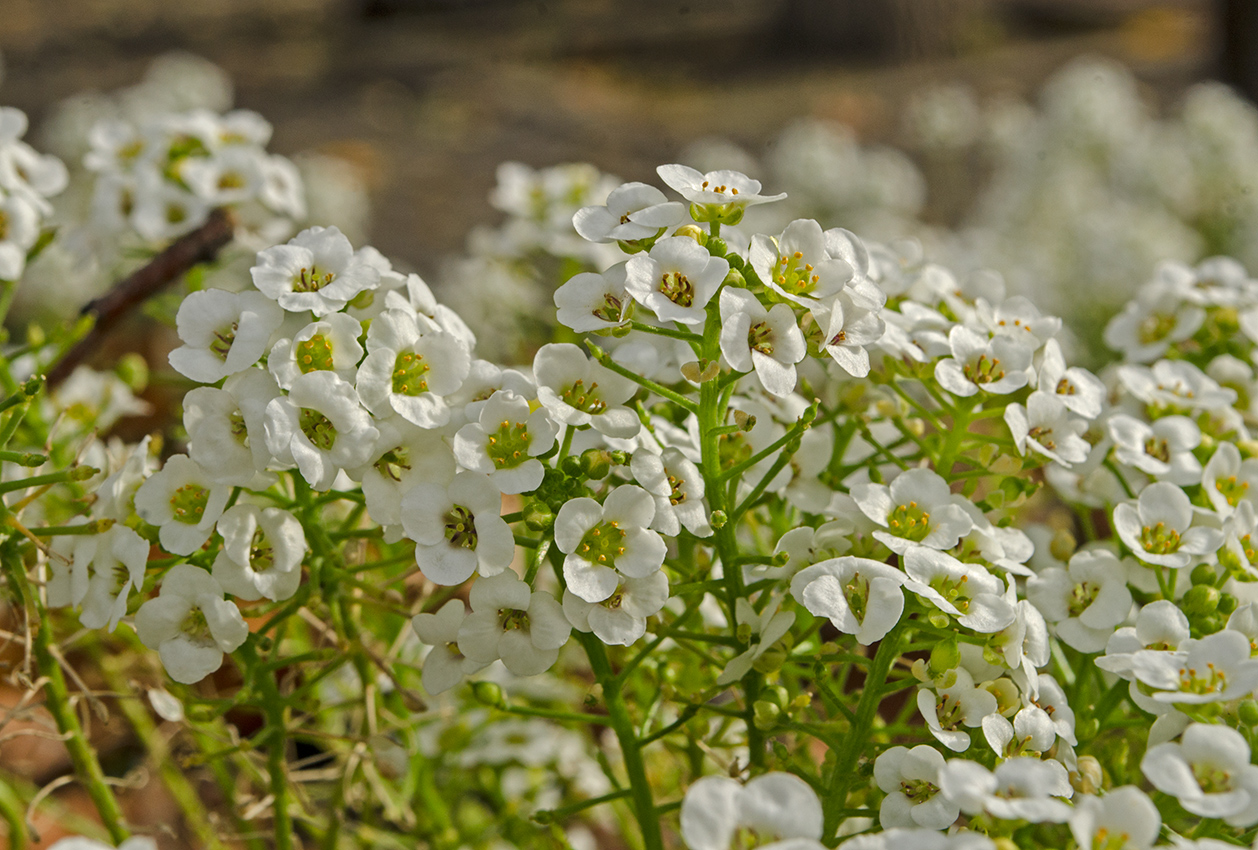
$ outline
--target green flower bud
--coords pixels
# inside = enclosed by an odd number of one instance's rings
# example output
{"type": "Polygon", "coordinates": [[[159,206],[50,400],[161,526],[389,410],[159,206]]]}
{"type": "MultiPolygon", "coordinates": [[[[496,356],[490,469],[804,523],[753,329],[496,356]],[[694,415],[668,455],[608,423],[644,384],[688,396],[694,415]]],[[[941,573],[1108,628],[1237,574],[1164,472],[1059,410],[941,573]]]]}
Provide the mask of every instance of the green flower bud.
{"type": "Polygon", "coordinates": [[[497,708],[503,708],[507,705],[501,686],[495,683],[486,681],[477,681],[472,684],[473,697],[479,702],[485,705],[497,708]]]}
{"type": "Polygon", "coordinates": [[[604,478],[610,473],[612,462],[609,453],[600,449],[588,449],[580,457],[581,468],[587,478],[591,480],[600,480],[604,478]]]}
{"type": "Polygon", "coordinates": [[[673,235],[676,237],[686,237],[691,238],[701,245],[706,246],[709,236],[707,232],[696,224],[686,224],[676,229],[673,235]]]}
{"type": "Polygon", "coordinates": [[[1216,577],[1214,569],[1211,565],[1205,564],[1200,564],[1193,569],[1190,576],[1192,585],[1213,585],[1215,581],[1216,577]]]}
{"type": "Polygon", "coordinates": [[[753,704],[754,722],[756,728],[761,731],[767,731],[777,725],[778,719],[781,714],[781,710],[777,704],[762,700],[758,700],[753,704]]]}
{"type": "Polygon", "coordinates": [[[956,668],[960,663],[959,642],[955,636],[938,644],[931,650],[929,664],[929,673],[935,679],[948,670],[956,668]]]}
{"type": "Polygon", "coordinates": [[[1220,593],[1216,588],[1208,584],[1199,584],[1192,587],[1185,595],[1183,601],[1183,609],[1190,615],[1207,615],[1212,613],[1219,607],[1220,593]]]}
{"type": "Polygon", "coordinates": [[[1221,615],[1229,615],[1234,612],[1239,605],[1239,600],[1233,595],[1226,593],[1221,593],[1217,610],[1221,615]]]}
{"type": "Polygon", "coordinates": [[[532,531],[539,532],[548,531],[553,525],[556,516],[545,503],[538,501],[532,501],[526,505],[522,514],[527,527],[532,531]]]}
{"type": "Polygon", "coordinates": [[[1258,726],[1258,701],[1251,699],[1247,699],[1240,702],[1238,706],[1238,717],[1242,724],[1251,727],[1258,726]]]}

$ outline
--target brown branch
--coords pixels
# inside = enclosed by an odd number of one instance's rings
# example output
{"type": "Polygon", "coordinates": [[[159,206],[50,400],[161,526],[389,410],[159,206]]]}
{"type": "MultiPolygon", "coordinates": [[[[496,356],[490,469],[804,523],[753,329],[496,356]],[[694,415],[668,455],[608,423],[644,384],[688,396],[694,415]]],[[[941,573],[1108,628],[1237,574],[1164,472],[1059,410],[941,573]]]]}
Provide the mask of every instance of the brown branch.
{"type": "Polygon", "coordinates": [[[124,316],[137,306],[166,287],[198,264],[213,261],[221,249],[231,241],[234,231],[233,215],[224,208],[215,208],[203,225],[176,240],[145,265],[114,286],[108,293],[84,306],[81,314],[96,317],[92,329],[57,362],[47,375],[47,386],[51,389],[63,381],[78,365],[86,360],[124,316]]]}

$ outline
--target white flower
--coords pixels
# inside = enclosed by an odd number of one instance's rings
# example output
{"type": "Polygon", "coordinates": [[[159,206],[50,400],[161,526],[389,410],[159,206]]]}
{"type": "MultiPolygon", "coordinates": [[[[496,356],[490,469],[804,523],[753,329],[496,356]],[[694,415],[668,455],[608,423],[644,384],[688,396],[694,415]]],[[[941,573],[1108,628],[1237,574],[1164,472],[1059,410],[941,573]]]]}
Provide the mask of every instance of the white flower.
{"type": "Polygon", "coordinates": [[[398,416],[376,421],[379,437],[375,448],[365,465],[350,471],[350,476],[360,481],[368,515],[381,526],[398,526],[401,522],[401,504],[406,493],[421,483],[447,485],[455,475],[457,465],[452,451],[441,431],[423,429],[398,416]]]}
{"type": "Polygon", "coordinates": [[[637,385],[587,358],[575,344],[561,343],[541,346],[534,359],[533,368],[538,385],[538,399],[557,422],[571,426],[591,425],[601,433],[610,437],[629,438],[636,436],[641,427],[637,415],[623,405],[636,391],[637,385]]]}
{"type": "Polygon", "coordinates": [[[1087,370],[1077,367],[1067,367],[1060,345],[1056,339],[1050,339],[1045,342],[1037,383],[1038,388],[1042,391],[1056,395],[1069,410],[1086,419],[1094,419],[1100,415],[1106,396],[1104,384],[1087,370]]]}
{"type": "Polygon", "coordinates": [[[998,707],[997,697],[990,691],[976,685],[970,673],[964,667],[946,672],[935,692],[928,688],[920,688],[917,695],[917,706],[932,735],[947,747],[956,752],[963,752],[970,746],[971,740],[969,734],[958,729],[962,725],[972,728],[980,727],[984,717],[996,712],[998,707]]]}
{"type": "Polygon", "coordinates": [[[1116,414],[1106,421],[1107,430],[1114,443],[1114,453],[1117,460],[1156,478],[1181,486],[1188,486],[1201,481],[1202,467],[1192,452],[1201,444],[1201,431],[1194,421],[1185,416],[1175,415],[1162,417],[1149,424],[1124,414],[1116,414]]]}
{"type": "Polygon", "coordinates": [[[463,468],[485,474],[502,493],[513,494],[528,492],[537,488],[543,480],[544,466],[537,457],[554,446],[557,429],[547,416],[544,408],[531,412],[528,400],[509,391],[497,391],[481,406],[478,421],[463,426],[455,435],[453,448],[456,459],[463,468]]]}
{"type": "Polygon", "coordinates": [[[1212,557],[1223,544],[1223,536],[1219,530],[1206,527],[1190,527],[1194,518],[1193,508],[1186,494],[1176,485],[1166,482],[1157,482],[1146,487],[1135,502],[1130,501],[1117,505],[1113,512],[1114,527],[1123,543],[1143,562],[1179,569],[1212,557]]]}
{"type": "Polygon", "coordinates": [[[903,828],[895,827],[876,833],[867,833],[855,836],[838,845],[838,850],[995,850],[996,844],[985,835],[963,830],[948,834],[925,828],[903,828]]]}
{"type": "Polygon", "coordinates": [[[1104,797],[1082,796],[1075,800],[1075,809],[1069,820],[1069,827],[1080,850],[1106,850],[1113,845],[1114,839],[1122,839],[1121,850],[1150,850],[1157,839],[1161,825],[1160,812],[1146,794],[1134,786],[1128,785],[1110,790],[1104,797]]]}
{"type": "Polygon", "coordinates": [[[299,375],[318,370],[331,371],[348,382],[354,379],[357,365],[364,352],[358,340],[364,331],[359,321],[344,313],[331,313],[302,329],[290,339],[281,339],[274,344],[267,359],[267,366],[281,388],[288,389],[299,375]]]}
{"type": "MultiPolygon", "coordinates": [[[[50,850],[115,850],[112,844],[108,844],[81,836],[62,837],[47,849],[50,850]]],[[[116,850],[158,850],[157,842],[153,838],[146,836],[132,836],[117,846],[116,850]]]]}
{"type": "Polygon", "coordinates": [[[940,772],[940,787],[944,794],[957,803],[962,811],[970,815],[985,812],[998,819],[1011,820],[1023,819],[1036,823],[1061,823],[1069,819],[1072,810],[1064,802],[1053,797],[1070,797],[1073,793],[1066,770],[1060,762],[1026,757],[1020,757],[1001,762],[993,773],[975,762],[957,759],[948,762],[940,772]]]}
{"type": "Polygon", "coordinates": [[[458,472],[448,485],[420,482],[402,497],[401,520],[407,537],[416,542],[416,559],[425,576],[435,583],[448,586],[460,584],[478,570],[482,576],[496,575],[508,567],[514,554],[514,538],[509,526],[501,518],[501,493],[485,475],[473,472],[458,472]]]}
{"type": "Polygon", "coordinates": [[[379,433],[352,386],[332,372],[314,371],[296,378],[287,396],[279,396],[267,404],[264,417],[264,426],[268,450],[282,463],[296,465],[305,480],[316,490],[328,490],[340,470],[362,466],[372,456],[379,433]]]}
{"type": "Polygon", "coordinates": [[[1067,569],[1053,567],[1042,571],[1027,581],[1027,597],[1055,627],[1058,635],[1066,644],[1082,652],[1092,653],[1101,651],[1115,628],[1125,620],[1131,608],[1132,598],[1126,584],[1127,567],[1112,553],[1103,549],[1078,551],[1071,558],[1067,569]]]}
{"type": "Polygon", "coordinates": [[[748,649],[733,658],[726,666],[715,682],[720,686],[728,685],[743,678],[753,667],[756,661],[770,649],[790,630],[796,619],[795,611],[779,611],[781,599],[773,598],[758,613],[744,596],[735,600],[736,627],[749,627],[748,649]]]}
{"type": "Polygon", "coordinates": [[[1016,609],[1006,592],[1006,584],[985,569],[982,565],[962,562],[945,553],[922,546],[912,546],[903,556],[904,570],[914,582],[908,584],[909,589],[941,610],[955,617],[962,626],[987,634],[998,632],[1015,621],[1016,609]]]}
{"type": "Polygon", "coordinates": [[[819,840],[823,829],[823,814],[820,800],[810,786],[797,776],[782,772],[769,772],[751,779],[744,785],[729,777],[705,776],[695,781],[687,790],[681,805],[680,824],[683,841],[692,850],[730,850],[731,843],[740,830],[749,829],[762,838],[777,839],[794,850],[810,850],[821,847],[819,840]],[[788,839],[807,840],[793,842],[788,839]]]}
{"type": "Polygon", "coordinates": [[[224,653],[234,651],[246,641],[250,630],[235,605],[223,599],[223,590],[217,581],[206,571],[190,564],[176,564],[163,578],[159,596],[144,603],[136,613],[135,624],[137,634],[144,646],[158,650],[164,667],[174,680],[186,684],[196,683],[221,667],[224,653]]]}
{"type": "Polygon", "coordinates": [[[380,279],[379,271],[356,255],[348,239],[335,227],[313,227],[299,233],[285,245],[278,245],[260,252],[251,271],[253,281],[258,290],[290,312],[312,311],[317,317],[341,310],[361,292],[376,288],[380,279]]]}
{"type": "Polygon", "coordinates": [[[785,194],[769,196],[761,195],[761,183],[737,171],[725,170],[701,173],[692,168],[677,164],[657,166],[657,173],[664,182],[691,203],[691,216],[697,221],[713,221],[725,224],[737,224],[742,218],[747,206],[785,199],[785,194]]]}
{"type": "Polygon", "coordinates": [[[865,483],[854,486],[850,492],[862,512],[885,530],[874,531],[873,536],[898,554],[903,554],[915,543],[942,550],[951,548],[974,527],[971,517],[957,502],[943,478],[929,469],[911,469],[900,473],[889,485],[865,483]]]}
{"type": "Polygon", "coordinates": [[[1153,700],[1165,703],[1201,704],[1241,699],[1258,686],[1258,659],[1252,659],[1249,639],[1240,632],[1225,629],[1197,640],[1184,640],[1174,652],[1143,650],[1136,651],[1130,659],[1130,668],[1136,680],[1153,690],[1153,700]]]}
{"type": "Polygon", "coordinates": [[[878,756],[874,763],[874,778],[880,789],[887,794],[880,805],[879,822],[884,829],[898,827],[921,827],[929,829],[944,829],[951,825],[959,816],[959,806],[938,791],[939,774],[945,764],[944,756],[928,745],[920,745],[911,749],[901,746],[892,747],[878,756]]]}
{"type": "Polygon", "coordinates": [[[879,314],[879,310],[858,303],[848,290],[840,291],[828,304],[813,306],[813,314],[819,326],[825,329],[823,348],[843,370],[853,377],[866,377],[870,369],[870,360],[867,348],[877,343],[883,336],[886,326],[879,314]]]}
{"type": "Polygon", "coordinates": [[[458,632],[458,649],[473,662],[486,663],[501,659],[508,670],[516,676],[537,675],[552,667],[558,658],[559,649],[568,641],[571,628],[559,603],[548,592],[533,591],[512,571],[506,570],[496,575],[480,578],[472,586],[469,597],[472,612],[465,618],[458,632]]]}
{"type": "Polygon", "coordinates": [[[190,293],[181,303],[176,319],[179,336],[186,343],[169,354],[170,365],[184,375],[202,383],[213,383],[255,365],[266,352],[272,335],[281,325],[284,315],[272,300],[257,292],[229,292],[217,289],[207,289],[190,293]]]}
{"type": "Polygon", "coordinates": [[[606,599],[596,603],[587,602],[570,590],[565,590],[562,604],[565,615],[573,627],[583,632],[592,632],[603,642],[610,645],[631,645],[644,635],[647,619],[661,611],[669,597],[669,582],[663,570],[658,570],[643,578],[624,578],[618,588],[606,599]]]}
{"type": "Polygon", "coordinates": [[[210,537],[231,493],[229,486],[213,481],[204,469],[186,455],[178,454],[168,459],[163,468],[146,480],[136,493],[135,506],[137,514],[148,523],[159,526],[159,539],[163,548],[175,555],[188,555],[200,548],[210,537]]]}
{"type": "Polygon", "coordinates": [[[555,291],[553,299],[558,310],[556,318],[561,324],[579,333],[603,330],[619,327],[627,323],[633,312],[634,301],[626,288],[627,267],[625,263],[618,263],[600,274],[589,272],[580,273],[573,276],[555,291]]]}
{"type": "Polygon", "coordinates": [[[635,485],[623,485],[610,492],[602,505],[590,498],[571,499],[560,508],[554,523],[555,543],[565,555],[563,570],[566,585],[575,595],[588,602],[600,602],[612,596],[620,585],[622,578],[645,578],[661,568],[667,547],[659,534],[649,529],[655,510],[652,494],[635,485]]]}
{"type": "Polygon", "coordinates": [[[1000,758],[1027,755],[1038,755],[1049,750],[1057,742],[1057,729],[1048,713],[1036,704],[1022,707],[1015,716],[1012,723],[999,713],[987,715],[982,722],[984,736],[993,752],[1000,758]]]}
{"type": "Polygon", "coordinates": [[[427,428],[443,426],[450,420],[450,411],[445,396],[458,391],[470,370],[470,352],[463,342],[421,315],[413,315],[403,310],[390,308],[373,320],[367,335],[367,356],[359,367],[355,384],[363,404],[377,416],[384,417],[395,412],[414,424],[427,428]]]}
{"type": "Polygon", "coordinates": [[[40,232],[40,220],[38,211],[28,200],[16,194],[6,194],[0,190],[0,258],[0,280],[17,281],[21,279],[26,266],[28,252],[38,239],[40,232]]]}
{"type": "Polygon", "coordinates": [[[1141,761],[1141,771],[1157,790],[1174,796],[1187,811],[1206,818],[1221,818],[1231,826],[1246,827],[1258,822],[1258,767],[1250,765],[1250,746],[1239,732],[1226,726],[1195,723],[1185,729],[1180,743],[1163,743],[1150,748],[1141,761]]]}
{"type": "Polygon", "coordinates": [[[638,302],[652,311],[663,322],[675,321],[688,325],[702,325],[706,319],[705,307],[717,291],[729,270],[728,260],[713,256],[693,239],[686,237],[669,237],[658,241],[647,254],[637,254],[626,262],[625,290],[638,302]]]}
{"type": "Polygon", "coordinates": [[[420,641],[432,647],[423,662],[422,681],[424,689],[430,694],[435,696],[458,685],[467,676],[473,674],[487,666],[488,662],[473,661],[462,654],[457,645],[459,631],[466,617],[463,600],[451,599],[435,613],[419,613],[412,618],[412,626],[420,641]]]}
{"type": "Polygon", "coordinates": [[[826,234],[815,220],[800,219],[790,223],[776,239],[758,233],[752,238],[748,259],[760,280],[778,294],[801,305],[811,307],[820,301],[828,302],[844,290],[855,274],[853,266],[843,258],[832,256],[828,249],[826,234]]]}
{"type": "Polygon", "coordinates": [[[1237,401],[1237,391],[1227,387],[1222,387],[1187,360],[1160,360],[1151,367],[1129,364],[1120,366],[1116,372],[1123,387],[1139,400],[1160,412],[1188,412],[1229,407],[1237,401]]]}
{"type": "Polygon", "coordinates": [[[1218,514],[1222,517],[1229,516],[1242,500],[1253,501],[1258,495],[1258,458],[1248,458],[1242,461],[1239,450],[1232,442],[1220,442],[1204,468],[1201,480],[1203,491],[1218,514]]]}
{"type": "Polygon", "coordinates": [[[1156,278],[1141,289],[1136,298],[1129,301],[1121,312],[1110,320],[1104,331],[1104,342],[1111,348],[1122,352],[1126,361],[1138,363],[1150,362],[1164,355],[1171,345],[1191,338],[1205,321],[1206,311],[1199,305],[1187,303],[1176,285],[1166,275],[1175,270],[1167,265],[1158,268],[1156,278]]]}
{"type": "Polygon", "coordinates": [[[1036,390],[1028,397],[1026,407],[1015,403],[1007,406],[1004,417],[1019,453],[1025,455],[1028,445],[1050,459],[1066,465],[1087,461],[1090,446],[1081,435],[1087,428],[1087,422],[1070,414],[1060,396],[1036,390]]]}
{"type": "Polygon", "coordinates": [[[951,357],[938,361],[934,372],[936,380],[952,394],[964,397],[973,396],[981,390],[993,394],[1007,394],[1025,386],[1031,377],[1030,368],[1033,351],[1027,341],[1002,335],[987,339],[965,325],[955,325],[948,335],[951,357]]]}
{"type": "Polygon", "coordinates": [[[676,537],[683,526],[696,537],[709,537],[712,531],[705,502],[705,483],[697,466],[678,448],[666,448],[658,455],[646,450],[635,451],[630,462],[630,468],[636,482],[653,496],[656,510],[650,527],[666,537],[676,537]]]}
{"type": "Polygon", "coordinates": [[[748,372],[754,369],[761,384],[767,392],[782,398],[794,391],[797,379],[795,365],[807,354],[807,346],[790,305],[779,303],[766,310],[755,296],[746,290],[727,287],[721,291],[720,302],[721,323],[720,340],[721,352],[731,367],[738,372],[748,372]]]}
{"type": "Polygon", "coordinates": [[[666,228],[680,224],[686,213],[684,205],[677,202],[670,202],[662,192],[648,184],[633,182],[622,184],[609,194],[605,205],[583,207],[574,214],[572,224],[579,235],[586,240],[597,243],[624,242],[637,243],[659,237],[666,228]]]}
{"type": "Polygon", "coordinates": [[[264,598],[280,602],[296,593],[301,579],[301,565],[307,548],[303,527],[292,513],[276,507],[261,508],[248,504],[238,504],[225,512],[219,520],[217,529],[223,538],[223,546],[213,564],[212,574],[226,592],[248,601],[264,598]]]}
{"type": "Polygon", "coordinates": [[[68,539],[62,538],[72,549],[71,565],[64,565],[58,557],[50,558],[51,575],[47,589],[49,606],[58,607],[83,604],[80,623],[89,628],[105,628],[112,632],[126,611],[130,591],[142,588],[150,545],[132,529],[117,523],[99,534],[77,536],[71,544],[68,539]]]}
{"type": "Polygon", "coordinates": [[[122,522],[135,513],[133,501],[135,494],[144,481],[156,468],[156,462],[150,453],[151,435],[146,435],[138,444],[131,448],[124,461],[116,467],[116,471],[105,479],[98,487],[92,513],[94,517],[110,518],[122,522]]]}
{"type": "Polygon", "coordinates": [[[839,632],[854,635],[859,644],[867,646],[883,638],[899,620],[903,611],[905,574],[884,563],[865,558],[847,556],[821,561],[798,572],[791,580],[791,595],[812,614],[827,617],[839,632]]]}
{"type": "Polygon", "coordinates": [[[267,449],[263,421],[266,405],[281,393],[268,371],[249,368],[227,380],[222,390],[211,387],[199,387],[189,392],[183,399],[183,423],[188,434],[189,454],[205,471],[213,481],[244,487],[266,468],[273,457],[267,449]]]}

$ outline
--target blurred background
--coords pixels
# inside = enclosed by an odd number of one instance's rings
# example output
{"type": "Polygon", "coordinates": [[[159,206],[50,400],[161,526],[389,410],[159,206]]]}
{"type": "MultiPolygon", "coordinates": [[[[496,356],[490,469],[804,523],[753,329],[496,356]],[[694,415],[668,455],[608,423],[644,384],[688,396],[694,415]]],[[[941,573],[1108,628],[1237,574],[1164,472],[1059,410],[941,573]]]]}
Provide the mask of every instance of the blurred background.
{"type": "MultiPolygon", "coordinates": [[[[496,0],[0,0],[0,50],[5,60],[0,102],[26,110],[37,130],[58,103],[86,90],[109,91],[137,83],[153,59],[174,49],[193,53],[221,66],[234,84],[236,106],[257,110],[276,126],[271,149],[284,154],[314,150],[348,159],[366,181],[372,206],[368,236],[386,254],[435,275],[442,258],[461,250],[471,226],[496,220],[488,199],[500,161],[517,160],[534,167],[585,160],[626,180],[652,180],[655,164],[674,160],[699,138],[722,137],[760,155],[794,119],[812,117],[848,124],[862,143],[884,142],[915,153],[904,123],[905,104],[930,86],[963,81],[981,99],[1020,98],[1031,102],[1048,77],[1078,55],[1111,57],[1129,67],[1153,105],[1166,109],[1195,81],[1213,77],[1243,78],[1249,57],[1226,49],[1229,26],[1250,52],[1247,4],[1192,0],[496,0]]],[[[984,175],[952,175],[926,197],[921,216],[928,223],[958,224],[984,175]]]]}

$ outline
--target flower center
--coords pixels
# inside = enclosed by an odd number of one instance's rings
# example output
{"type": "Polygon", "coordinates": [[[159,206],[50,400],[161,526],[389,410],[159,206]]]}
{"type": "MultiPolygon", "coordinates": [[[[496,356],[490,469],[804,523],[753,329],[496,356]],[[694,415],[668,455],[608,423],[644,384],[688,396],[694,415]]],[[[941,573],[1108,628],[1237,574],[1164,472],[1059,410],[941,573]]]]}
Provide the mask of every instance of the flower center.
{"type": "Polygon", "coordinates": [[[274,564],[274,549],[261,527],[255,531],[251,541],[249,553],[249,567],[256,572],[262,572],[271,568],[274,564]]]}
{"type": "Polygon", "coordinates": [[[1204,763],[1199,763],[1192,766],[1193,773],[1202,791],[1208,794],[1226,793],[1232,790],[1230,773],[1222,768],[1204,763]]]}
{"type": "Polygon", "coordinates": [[[208,490],[195,484],[189,483],[177,488],[170,500],[174,520],[188,524],[198,524],[202,519],[209,496],[208,490]]]}
{"type": "Polygon", "coordinates": [[[337,276],[332,272],[321,272],[318,266],[312,263],[310,267],[302,267],[292,280],[293,291],[301,293],[316,292],[330,284],[337,276]]]}
{"type": "Polygon", "coordinates": [[[476,551],[478,538],[474,520],[474,514],[468,508],[458,505],[454,505],[444,518],[444,529],[446,539],[454,546],[476,551]]]}
{"type": "Polygon", "coordinates": [[[529,432],[527,422],[514,423],[504,420],[496,433],[489,435],[486,449],[488,455],[498,469],[517,467],[529,458],[528,451],[532,436],[529,432]]]}
{"type": "Polygon", "coordinates": [[[1101,590],[1101,586],[1085,581],[1075,585],[1071,592],[1068,602],[1068,612],[1071,617],[1077,617],[1095,601],[1101,590]]]}
{"type": "Polygon", "coordinates": [[[530,620],[527,611],[516,609],[499,609],[498,613],[500,620],[500,627],[505,631],[519,630],[528,631],[530,626],[530,620]]]}
{"type": "Polygon", "coordinates": [[[915,501],[911,501],[908,505],[897,506],[888,517],[888,525],[893,534],[916,542],[923,540],[929,533],[930,514],[920,509],[915,501]]]}
{"type": "Polygon", "coordinates": [[[786,291],[795,294],[803,294],[814,290],[819,282],[819,275],[814,272],[814,266],[809,263],[805,263],[802,252],[797,251],[790,255],[782,255],[779,260],[775,276],[775,280],[780,287],[786,291]]]}
{"type": "Polygon", "coordinates": [[[1144,526],[1141,533],[1140,542],[1144,549],[1151,554],[1162,555],[1176,552],[1180,547],[1181,541],[1179,532],[1173,528],[1167,529],[1164,523],[1159,521],[1153,526],[1144,526]]]}
{"type": "Polygon", "coordinates": [[[595,317],[602,321],[610,323],[619,323],[622,319],[623,304],[621,300],[611,293],[605,293],[603,304],[597,307],[591,311],[595,317]]]}
{"type": "Polygon", "coordinates": [[[1249,483],[1245,481],[1238,481],[1237,476],[1230,476],[1225,479],[1216,479],[1215,486],[1216,491],[1223,495],[1228,504],[1233,507],[1237,505],[1240,499],[1244,497],[1249,487],[1249,483]]]}
{"type": "Polygon", "coordinates": [[[299,427],[311,444],[321,451],[330,451],[335,442],[337,434],[336,428],[328,418],[315,409],[301,408],[299,416],[299,427]]]}
{"type": "Polygon", "coordinates": [[[694,302],[695,292],[693,284],[688,280],[687,276],[677,271],[664,273],[661,278],[659,290],[665,297],[679,306],[687,308],[692,306],[694,302]]]}
{"type": "Polygon", "coordinates": [[[424,376],[430,371],[430,367],[426,362],[424,356],[413,351],[403,351],[398,354],[395,360],[395,366],[392,378],[392,389],[394,393],[409,396],[416,396],[428,391],[427,381],[424,376]]]}
{"type": "Polygon", "coordinates": [[[1164,463],[1168,463],[1170,459],[1170,451],[1168,441],[1164,439],[1160,440],[1155,437],[1149,437],[1145,442],[1144,449],[1146,454],[1164,463]]]}
{"type": "Polygon", "coordinates": [[[952,578],[944,574],[934,577],[928,584],[958,610],[964,613],[968,610],[969,599],[968,594],[968,575],[962,575],[956,578],[952,578]]]}
{"type": "Polygon", "coordinates": [[[244,177],[238,172],[232,171],[228,171],[219,176],[217,183],[218,190],[238,189],[243,188],[246,184],[244,177]]]}
{"type": "Polygon", "coordinates": [[[624,541],[626,534],[620,527],[616,520],[601,523],[588,531],[577,548],[579,555],[592,563],[614,567],[615,558],[625,552],[624,541]]]}
{"type": "Polygon", "coordinates": [[[1053,437],[1053,428],[1044,426],[1034,426],[1028,430],[1028,437],[1049,451],[1054,451],[1056,447],[1053,437]]]}
{"type": "Polygon", "coordinates": [[[1058,383],[1055,390],[1056,394],[1073,396],[1077,393],[1077,389],[1068,379],[1063,377],[1058,383]]]}
{"type": "Polygon", "coordinates": [[[298,368],[304,374],[317,370],[328,371],[333,369],[332,345],[323,333],[316,333],[307,340],[300,342],[296,345],[295,356],[298,368]]]}
{"type": "Polygon", "coordinates": [[[870,582],[857,571],[844,586],[844,594],[853,615],[862,624],[866,616],[870,587],[870,582]]]}
{"type": "Polygon", "coordinates": [[[596,381],[592,381],[586,390],[583,379],[578,379],[567,389],[560,393],[561,399],[575,409],[592,414],[599,414],[607,410],[607,403],[601,399],[600,394],[596,392],[598,385],[596,381]]]}
{"type": "Polygon", "coordinates": [[[751,326],[748,332],[748,344],[751,350],[771,356],[773,352],[773,333],[767,322],[762,321],[751,326]]]}
{"type": "Polygon", "coordinates": [[[229,429],[232,436],[238,443],[245,447],[249,446],[248,432],[243,414],[238,410],[228,416],[229,429]]]}
{"type": "Polygon", "coordinates": [[[1208,663],[1206,672],[1200,676],[1195,668],[1183,668],[1179,669],[1180,685],[1180,691],[1198,695],[1213,694],[1223,692],[1227,686],[1227,673],[1215,667],[1213,663],[1208,663]]]}
{"type": "Polygon", "coordinates": [[[1137,328],[1137,339],[1141,344],[1146,345],[1154,343],[1163,339],[1174,329],[1177,317],[1173,314],[1162,314],[1152,314],[1144,319],[1137,328]]]}
{"type": "Polygon", "coordinates": [[[968,380],[977,385],[985,384],[1001,380],[1005,375],[1004,370],[1000,368],[1000,358],[990,357],[985,353],[980,355],[973,363],[967,363],[963,368],[963,372],[968,380]]]}
{"type": "Polygon", "coordinates": [[[225,361],[229,354],[233,344],[238,326],[238,322],[234,322],[229,325],[219,329],[214,332],[214,339],[209,346],[209,350],[217,356],[221,360],[225,361]]]}
{"type": "Polygon", "coordinates": [[[670,474],[667,477],[667,481],[670,487],[670,494],[669,498],[670,504],[674,506],[682,503],[686,501],[687,495],[684,489],[685,481],[670,474]]]}
{"type": "Polygon", "coordinates": [[[378,461],[374,464],[374,468],[382,475],[389,478],[395,482],[400,482],[402,473],[411,469],[409,462],[409,453],[406,448],[399,446],[384,453],[378,461]]]}
{"type": "Polygon", "coordinates": [[[901,780],[900,787],[901,791],[913,804],[919,804],[929,800],[939,791],[938,787],[925,780],[906,780],[901,780]]]}
{"type": "Polygon", "coordinates": [[[181,632],[198,643],[207,643],[212,642],[209,625],[204,613],[199,607],[193,606],[189,610],[181,622],[179,627],[181,632]]]}

